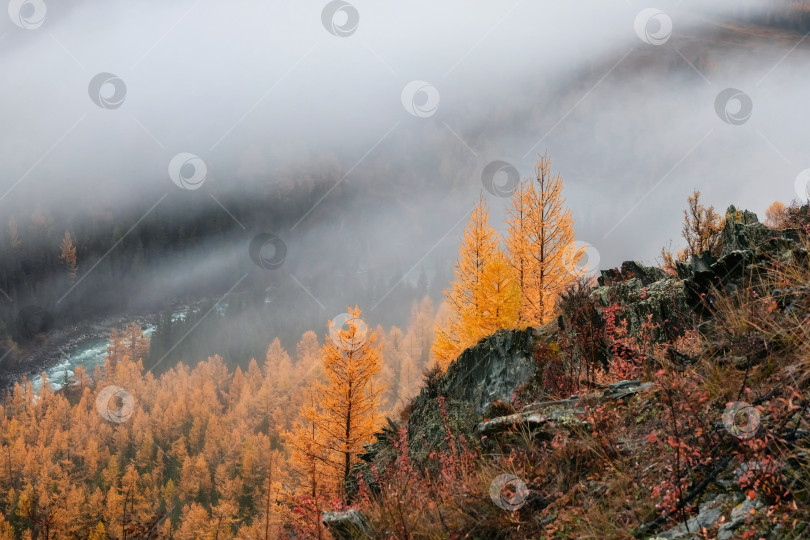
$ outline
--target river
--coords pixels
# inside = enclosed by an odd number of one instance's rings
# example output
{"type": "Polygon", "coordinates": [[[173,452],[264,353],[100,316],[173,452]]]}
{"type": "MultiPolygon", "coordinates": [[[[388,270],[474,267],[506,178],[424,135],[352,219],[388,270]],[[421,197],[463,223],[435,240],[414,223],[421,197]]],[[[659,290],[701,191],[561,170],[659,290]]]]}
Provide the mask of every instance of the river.
{"type": "MultiPolygon", "coordinates": [[[[59,357],[59,361],[50,360],[42,364],[48,366],[30,377],[35,393],[39,393],[43,383],[42,371],[44,371],[52,390],[60,390],[74,374],[76,368],[81,364],[91,376],[96,365],[103,365],[105,357],[110,340],[109,335],[113,328],[122,328],[131,322],[137,322],[140,326],[144,336],[150,339],[156,328],[157,314],[127,319],[117,318],[113,322],[107,321],[103,324],[93,325],[92,331],[85,329],[79,333],[78,337],[72,336],[63,337],[67,345],[58,348],[58,352],[50,351],[49,355],[59,357]]],[[[190,307],[195,313],[199,311],[198,302],[191,306],[181,306],[174,309],[171,318],[173,323],[185,319],[190,307]]],[[[216,307],[217,313],[222,313],[227,307],[227,302],[220,302],[216,307]]]]}
{"type": "MultiPolygon", "coordinates": [[[[77,366],[82,365],[91,376],[96,365],[103,365],[108,346],[110,342],[109,338],[103,339],[91,339],[81,342],[75,350],[66,354],[59,362],[44,370],[50,385],[51,389],[55,391],[61,389],[72,377],[77,366]]],[[[33,390],[38,394],[41,388],[43,380],[41,374],[32,377],[33,390]]],[[[156,327],[151,324],[142,329],[144,336],[150,338],[156,327]]]]}

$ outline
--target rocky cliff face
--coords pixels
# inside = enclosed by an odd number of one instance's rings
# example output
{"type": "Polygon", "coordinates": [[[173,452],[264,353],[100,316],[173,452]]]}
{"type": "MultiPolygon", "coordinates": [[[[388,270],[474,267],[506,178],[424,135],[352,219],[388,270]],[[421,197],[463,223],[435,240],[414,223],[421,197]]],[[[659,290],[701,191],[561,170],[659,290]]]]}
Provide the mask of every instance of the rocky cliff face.
{"type": "MultiPolygon", "coordinates": [[[[390,421],[386,429],[379,433],[376,442],[366,446],[367,452],[361,457],[364,462],[355,467],[355,473],[373,488],[375,481],[370,469],[372,463],[380,470],[396,457],[395,443],[402,429],[406,431],[411,460],[419,466],[431,466],[429,456],[444,440],[446,434],[442,410],[443,406],[451,430],[472,442],[476,440],[475,430],[490,403],[510,400],[517,389],[532,380],[537,374],[533,354],[536,331],[531,328],[517,331],[502,330],[488,337],[460,355],[443,376],[429,378],[421,392],[413,399],[408,419],[401,423],[390,421]]],[[[348,492],[353,494],[358,487],[353,481],[348,492]]]]}

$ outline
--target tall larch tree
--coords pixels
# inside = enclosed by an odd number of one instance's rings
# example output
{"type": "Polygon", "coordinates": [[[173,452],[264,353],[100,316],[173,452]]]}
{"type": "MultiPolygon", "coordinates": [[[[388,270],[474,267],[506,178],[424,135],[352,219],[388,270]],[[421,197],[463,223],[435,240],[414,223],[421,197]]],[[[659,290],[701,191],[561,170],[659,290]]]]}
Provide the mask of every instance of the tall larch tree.
{"type": "Polygon", "coordinates": [[[765,211],[766,220],[764,222],[765,225],[772,229],[782,229],[788,227],[788,219],[787,210],[784,204],[779,201],[774,201],[765,211]]]}
{"type": "Polygon", "coordinates": [[[294,379],[292,363],[288,354],[281,344],[279,339],[275,338],[268,347],[266,354],[266,358],[264,368],[265,375],[270,384],[271,390],[279,397],[289,391],[294,379]]]}
{"type": "Polygon", "coordinates": [[[398,405],[406,405],[415,395],[419,393],[419,389],[422,381],[421,371],[417,368],[416,363],[409,354],[405,354],[400,365],[398,393],[398,405]]]}
{"type": "Polygon", "coordinates": [[[536,165],[533,186],[519,189],[514,192],[512,209],[508,219],[509,237],[507,241],[507,258],[514,269],[518,265],[517,283],[522,283],[521,322],[528,325],[543,325],[551,319],[555,303],[560,293],[582,273],[577,265],[583,254],[582,249],[574,250],[573,220],[571,210],[565,207],[562,177],[551,172],[551,159],[546,155],[541,155],[536,165]]]}
{"type": "Polygon", "coordinates": [[[294,383],[294,379],[292,363],[288,354],[277,337],[267,348],[263,376],[263,383],[259,392],[263,406],[263,413],[268,419],[269,425],[268,429],[272,439],[276,442],[284,430],[288,427],[297,406],[293,402],[293,398],[298,395],[291,391],[294,383]]]}
{"type": "Polygon", "coordinates": [[[449,289],[445,291],[445,300],[451,311],[446,325],[436,327],[436,337],[432,351],[443,370],[465,349],[474,344],[483,336],[478,325],[480,294],[476,291],[479,287],[486,262],[492,260],[498,250],[497,232],[488,224],[489,214],[485,199],[480,195],[479,200],[472,211],[464,233],[455,269],[455,278],[449,289]]]}
{"type": "Polygon", "coordinates": [[[304,388],[302,410],[291,431],[284,433],[284,443],[290,455],[288,465],[291,472],[297,479],[294,495],[301,508],[308,509],[299,518],[300,525],[311,532],[313,537],[322,538],[321,510],[334,492],[334,485],[328,473],[330,469],[328,455],[330,451],[323,443],[325,437],[315,419],[322,415],[318,400],[320,395],[314,381],[304,388]]]}
{"type": "Polygon", "coordinates": [[[533,184],[527,181],[521,181],[512,195],[511,205],[507,211],[507,235],[505,241],[505,259],[512,268],[516,284],[520,290],[521,304],[519,314],[519,325],[529,325],[533,323],[532,316],[535,308],[529,298],[529,288],[531,272],[534,267],[532,252],[530,248],[530,213],[536,199],[536,195],[533,184]]]}
{"type": "Polygon", "coordinates": [[[123,345],[127,356],[134,362],[143,359],[148,355],[150,348],[150,343],[148,338],[144,336],[139,324],[132,322],[124,330],[122,334],[123,345]]]}
{"type": "MultiPolygon", "coordinates": [[[[107,348],[107,353],[105,359],[105,364],[104,373],[111,377],[114,372],[118,362],[120,362],[127,354],[122,335],[119,332],[117,328],[113,328],[107,348]]],[[[95,380],[99,380],[97,376],[95,380]]]]}
{"type": "Polygon", "coordinates": [[[402,332],[397,326],[392,326],[389,331],[382,348],[385,365],[389,375],[385,382],[386,386],[386,390],[383,396],[386,409],[391,411],[400,404],[403,398],[401,392],[401,381],[400,377],[403,363],[407,361],[413,363],[409,359],[409,355],[406,351],[405,344],[405,340],[402,332]]]}
{"type": "Polygon", "coordinates": [[[485,266],[481,278],[481,282],[476,291],[478,298],[477,304],[479,308],[478,325],[484,335],[489,335],[501,329],[515,327],[518,321],[521,302],[521,294],[512,269],[501,253],[497,252],[485,266]]]}
{"type": "Polygon", "coordinates": [[[381,369],[382,359],[380,350],[375,343],[377,338],[375,332],[370,332],[361,317],[360,308],[348,308],[350,319],[339,329],[330,320],[329,335],[322,349],[322,361],[326,382],[317,384],[316,391],[320,410],[305,406],[300,413],[304,421],[314,423],[321,435],[321,439],[316,443],[326,451],[326,463],[331,469],[333,481],[341,497],[345,498],[345,484],[349,477],[351,468],[365,445],[372,440],[379,423],[379,414],[378,410],[382,388],[376,385],[375,380],[381,369]]]}

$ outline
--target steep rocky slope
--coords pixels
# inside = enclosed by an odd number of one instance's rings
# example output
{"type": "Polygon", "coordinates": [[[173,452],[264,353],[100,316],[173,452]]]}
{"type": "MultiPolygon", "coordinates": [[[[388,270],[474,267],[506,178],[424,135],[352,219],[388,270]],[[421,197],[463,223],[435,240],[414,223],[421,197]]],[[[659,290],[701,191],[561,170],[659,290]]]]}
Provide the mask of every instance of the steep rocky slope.
{"type": "Polygon", "coordinates": [[[758,534],[776,538],[801,537],[808,518],[808,433],[803,419],[808,403],[808,314],[810,298],[807,240],[802,229],[769,230],[752,214],[729,207],[718,256],[706,254],[678,264],[676,276],[632,261],[602,273],[596,286],[573,290],[561,300],[559,318],[544,328],[497,332],[463,353],[445,374],[428,373],[425,386],[399,421],[391,421],[367,449],[349,491],[355,495],[359,512],[330,514],[324,519],[336,537],[419,537],[419,529],[427,522],[437,537],[592,537],[729,537],[758,534]],[[515,479],[507,497],[492,491],[504,473],[515,479]],[[412,502],[409,510],[393,517],[391,502],[412,502]]]}

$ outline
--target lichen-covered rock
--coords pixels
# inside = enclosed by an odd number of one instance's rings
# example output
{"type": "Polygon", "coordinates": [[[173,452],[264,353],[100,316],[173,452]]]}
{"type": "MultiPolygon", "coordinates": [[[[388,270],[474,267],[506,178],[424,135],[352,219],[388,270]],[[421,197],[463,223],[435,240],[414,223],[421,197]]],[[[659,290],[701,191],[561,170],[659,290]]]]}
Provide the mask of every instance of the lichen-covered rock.
{"type": "Polygon", "coordinates": [[[531,327],[524,330],[501,330],[482,340],[474,347],[467,349],[449,367],[432,392],[422,392],[414,401],[414,409],[419,408],[441,395],[448,399],[461,400],[471,404],[479,415],[489,403],[499,400],[510,400],[516,387],[527,382],[535,373],[536,367],[533,357],[534,331],[531,327]]]}
{"type": "Polygon", "coordinates": [[[477,430],[480,434],[488,436],[508,431],[524,430],[530,432],[541,428],[552,419],[537,412],[524,412],[484,421],[478,425],[477,430]]]}
{"type": "Polygon", "coordinates": [[[367,446],[365,454],[361,455],[362,462],[356,465],[346,488],[351,497],[357,490],[357,479],[361,478],[370,489],[375,490],[375,480],[371,470],[372,464],[381,471],[398,456],[395,444],[399,440],[401,430],[405,430],[410,458],[415,465],[429,468],[437,465],[429,456],[446,445],[445,414],[449,430],[458,438],[463,438],[467,445],[476,446],[478,438],[476,428],[487,406],[494,401],[510,401],[516,389],[536,376],[536,367],[533,357],[535,332],[531,327],[524,330],[502,330],[480,341],[477,345],[466,350],[448,368],[446,373],[427,382],[425,388],[412,400],[410,416],[404,426],[391,420],[377,436],[377,441],[367,446]]]}
{"type": "Polygon", "coordinates": [[[528,405],[520,412],[496,418],[485,419],[478,425],[477,430],[480,435],[491,436],[506,432],[520,431],[531,432],[547,429],[551,431],[558,427],[562,427],[570,429],[587,427],[587,422],[579,417],[585,413],[584,405],[609,400],[619,400],[647,390],[653,387],[652,383],[643,383],[638,380],[615,382],[601,393],[598,392],[581,396],[573,396],[567,399],[534,403],[528,405]]]}
{"type": "Polygon", "coordinates": [[[723,257],[734,251],[745,250],[750,250],[763,243],[770,235],[772,231],[760,223],[755,213],[748,211],[739,211],[732,205],[726,210],[726,221],[721,236],[721,249],[720,256],[723,257]]]}
{"type": "MultiPolygon", "coordinates": [[[[626,261],[619,269],[603,270],[598,280],[598,287],[591,292],[591,299],[599,309],[616,303],[620,308],[620,317],[626,320],[630,336],[636,336],[645,321],[650,321],[655,329],[652,336],[654,341],[671,339],[690,325],[692,317],[703,317],[713,305],[717,291],[732,294],[740,288],[745,280],[764,274],[766,267],[775,261],[803,262],[808,260],[808,253],[798,241],[798,231],[790,229],[775,232],[758,222],[756,214],[748,211],[738,211],[733,205],[728,209],[718,252],[698,254],[685,261],[677,261],[676,266],[677,274],[673,276],[658,268],[648,267],[634,261],[626,261]]],[[[571,329],[561,328],[565,332],[571,329]]]]}
{"type": "Polygon", "coordinates": [[[622,263],[621,269],[611,269],[602,271],[601,274],[597,279],[599,286],[608,286],[616,282],[626,281],[635,278],[639,280],[643,286],[667,278],[668,274],[662,269],[655,267],[646,266],[637,261],[626,261],[622,263]]]}
{"type": "Polygon", "coordinates": [[[605,399],[619,400],[643,392],[652,388],[653,384],[648,382],[644,383],[639,380],[632,380],[630,381],[621,381],[610,384],[603,394],[605,399]]]}
{"type": "Polygon", "coordinates": [[[322,516],[322,522],[335,540],[351,540],[369,537],[368,530],[368,523],[365,517],[361,513],[354,509],[338,512],[324,512],[322,516]]]}
{"type": "Polygon", "coordinates": [[[733,508],[729,515],[729,519],[720,526],[718,533],[718,540],[727,540],[733,537],[734,530],[740,527],[745,521],[745,520],[763,506],[763,503],[757,499],[745,498],[744,501],[733,508]]]}
{"type": "Polygon", "coordinates": [[[668,539],[704,538],[703,529],[710,529],[719,519],[723,512],[723,506],[730,498],[725,495],[720,495],[710,501],[700,505],[698,515],[679,525],[662,533],[658,534],[657,538],[668,539]]]}
{"type": "MultiPolygon", "coordinates": [[[[599,281],[606,284],[593,290],[591,298],[600,313],[606,307],[616,303],[620,308],[619,316],[626,321],[629,334],[634,337],[640,332],[644,323],[648,321],[652,324],[654,341],[661,341],[671,338],[673,329],[685,328],[684,316],[689,313],[686,288],[683,281],[656,268],[647,268],[645,272],[635,271],[647,277],[657,276],[661,279],[650,282],[630,274],[620,274],[624,279],[616,280],[604,279],[607,271],[603,271],[603,276],[599,281]]],[[[638,263],[634,263],[632,268],[638,268],[638,263]]]]}
{"type": "Polygon", "coordinates": [[[487,405],[495,400],[510,401],[516,388],[530,380],[535,375],[536,367],[533,357],[534,329],[529,328],[519,331],[499,331],[463,352],[448,368],[446,373],[434,381],[430,381],[420,394],[413,400],[407,431],[411,458],[418,463],[427,463],[428,455],[443,445],[446,434],[439,397],[443,398],[445,411],[452,432],[471,437],[487,405]]]}

